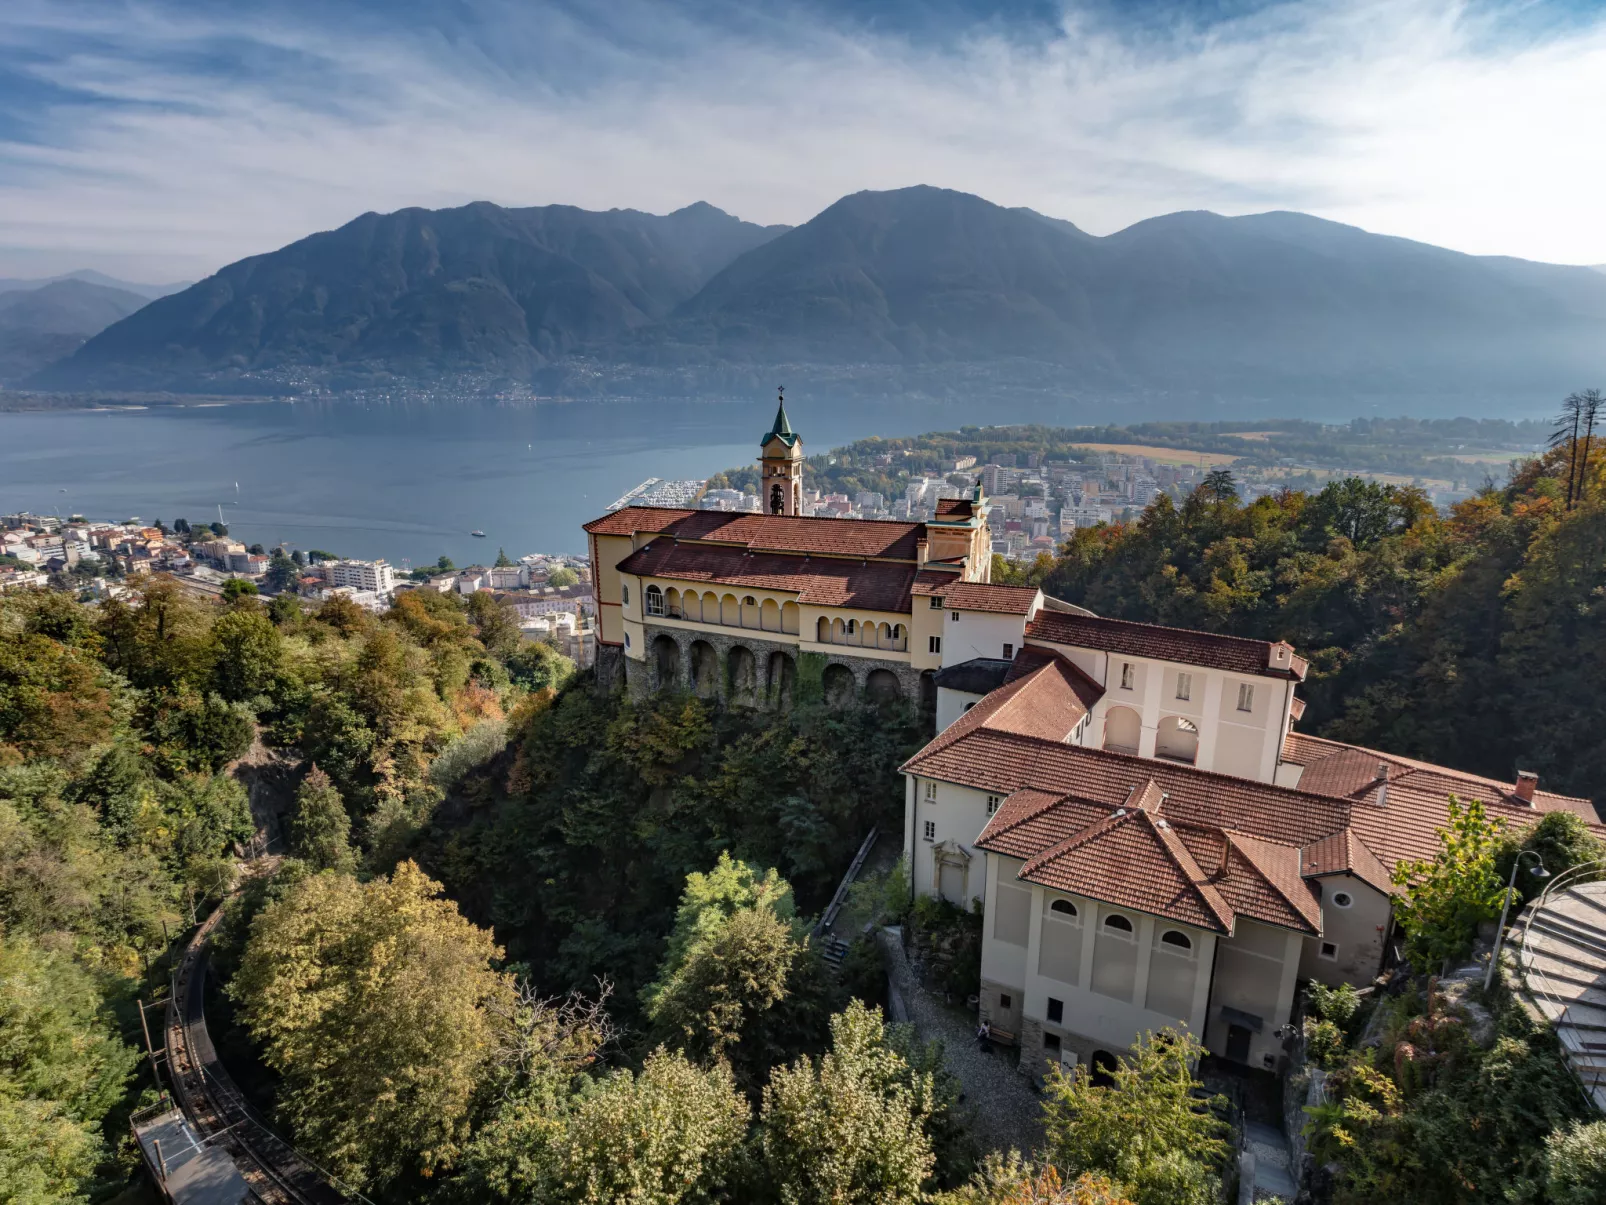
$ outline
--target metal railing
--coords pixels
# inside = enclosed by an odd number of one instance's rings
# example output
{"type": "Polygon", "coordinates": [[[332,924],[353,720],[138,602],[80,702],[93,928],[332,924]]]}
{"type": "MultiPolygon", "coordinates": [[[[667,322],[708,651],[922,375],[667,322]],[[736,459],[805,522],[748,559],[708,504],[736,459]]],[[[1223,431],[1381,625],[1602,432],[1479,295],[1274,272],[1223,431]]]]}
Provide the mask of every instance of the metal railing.
{"type": "MultiPolygon", "coordinates": [[[[1517,961],[1523,989],[1537,1001],[1544,1000],[1557,1010],[1555,1018],[1547,1018],[1556,1029],[1558,1038],[1565,1052],[1581,1055],[1606,1055],[1606,1049],[1592,1052],[1582,1044],[1570,1044],[1566,1034],[1561,1033],[1561,1026],[1568,1022],[1574,1001],[1562,995],[1548,975],[1534,964],[1535,952],[1531,943],[1531,932],[1535,921],[1545,910],[1554,894],[1563,893],[1580,884],[1599,880],[1606,871],[1606,859],[1596,859],[1576,866],[1556,876],[1549,882],[1536,900],[1530,902],[1523,922],[1521,946],[1517,961]]],[[[1606,1083],[1606,1074],[1592,1070],[1587,1079],[1570,1057],[1565,1062],[1588,1102],[1594,1104],[1591,1090],[1606,1083]]]]}

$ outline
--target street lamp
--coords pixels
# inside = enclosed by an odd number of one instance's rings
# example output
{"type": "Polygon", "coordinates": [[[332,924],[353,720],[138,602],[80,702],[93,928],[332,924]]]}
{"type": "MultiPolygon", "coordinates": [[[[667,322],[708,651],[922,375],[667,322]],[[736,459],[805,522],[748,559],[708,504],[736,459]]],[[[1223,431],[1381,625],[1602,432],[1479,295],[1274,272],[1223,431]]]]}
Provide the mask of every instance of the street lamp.
{"type": "Polygon", "coordinates": [[[1503,940],[1505,925],[1517,872],[1524,857],[1533,856],[1536,861],[1536,866],[1530,869],[1530,874],[1539,879],[1549,878],[1550,873],[1544,866],[1541,857],[1533,850],[1523,850],[1518,853],[1513,865],[1505,896],[1494,948],[1484,982],[1484,990],[1488,991],[1499,958],[1503,940]]]}

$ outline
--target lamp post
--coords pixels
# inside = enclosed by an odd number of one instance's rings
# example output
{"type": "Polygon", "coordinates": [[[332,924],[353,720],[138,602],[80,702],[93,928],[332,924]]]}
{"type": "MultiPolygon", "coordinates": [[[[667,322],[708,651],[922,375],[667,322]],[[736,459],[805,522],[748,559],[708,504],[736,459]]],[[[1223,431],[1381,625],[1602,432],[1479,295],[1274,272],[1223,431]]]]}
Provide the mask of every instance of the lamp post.
{"type": "Polygon", "coordinates": [[[1485,992],[1490,987],[1503,943],[1504,930],[1517,872],[1524,857],[1533,856],[1536,861],[1536,866],[1530,869],[1530,873],[1541,880],[1550,876],[1538,854],[1531,850],[1524,850],[1519,852],[1514,862],[1504,899],[1495,945],[1486,974],[1484,984],[1485,992]]]}

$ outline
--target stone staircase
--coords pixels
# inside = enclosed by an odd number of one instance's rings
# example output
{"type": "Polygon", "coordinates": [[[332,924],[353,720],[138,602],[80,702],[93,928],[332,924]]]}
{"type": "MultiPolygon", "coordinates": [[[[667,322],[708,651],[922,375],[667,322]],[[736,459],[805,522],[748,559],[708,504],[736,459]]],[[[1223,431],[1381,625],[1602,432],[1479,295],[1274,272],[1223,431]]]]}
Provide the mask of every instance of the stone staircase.
{"type": "Polygon", "coordinates": [[[1507,969],[1531,1008],[1554,1026],[1569,1063],[1598,1108],[1606,1113],[1606,882],[1576,883],[1530,903],[1508,933],[1507,969]]]}

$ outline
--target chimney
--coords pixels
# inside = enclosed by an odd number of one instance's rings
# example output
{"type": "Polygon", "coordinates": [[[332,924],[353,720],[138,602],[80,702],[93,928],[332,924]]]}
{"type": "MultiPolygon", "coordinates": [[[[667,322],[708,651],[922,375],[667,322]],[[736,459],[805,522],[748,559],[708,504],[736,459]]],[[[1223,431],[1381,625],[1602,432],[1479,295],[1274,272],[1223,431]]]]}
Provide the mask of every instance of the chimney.
{"type": "Polygon", "coordinates": [[[924,566],[928,559],[928,539],[924,534],[917,538],[917,565],[924,566]]]}
{"type": "Polygon", "coordinates": [[[1283,640],[1271,645],[1269,649],[1268,660],[1268,668],[1285,670],[1290,668],[1293,651],[1292,646],[1283,640]]]}
{"type": "Polygon", "coordinates": [[[1536,772],[1530,771],[1518,771],[1513,794],[1521,800],[1532,805],[1538,782],[1538,776],[1536,772]]]}
{"type": "Polygon", "coordinates": [[[1387,793],[1388,787],[1387,782],[1389,766],[1387,762],[1378,762],[1377,775],[1379,784],[1377,798],[1377,807],[1387,807],[1387,793]]]}

